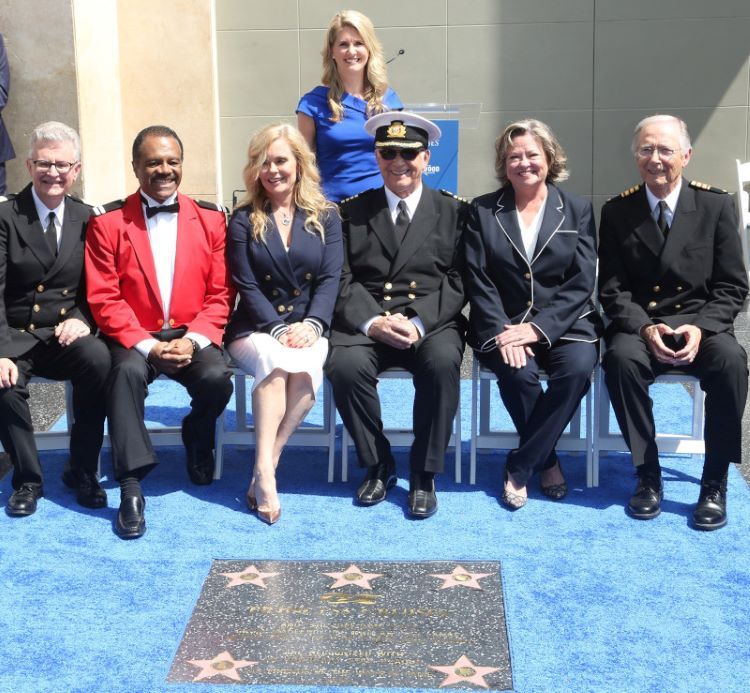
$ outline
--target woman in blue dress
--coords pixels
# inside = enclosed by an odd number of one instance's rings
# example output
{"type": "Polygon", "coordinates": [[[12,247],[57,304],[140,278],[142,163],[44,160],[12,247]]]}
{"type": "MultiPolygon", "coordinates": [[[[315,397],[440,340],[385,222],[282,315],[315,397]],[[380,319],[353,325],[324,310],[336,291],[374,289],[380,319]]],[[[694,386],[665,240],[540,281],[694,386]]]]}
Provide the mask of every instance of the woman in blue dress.
{"type": "Polygon", "coordinates": [[[299,129],[316,155],[324,192],[331,201],[337,202],[371,188],[380,187],[383,183],[374,154],[374,138],[365,132],[364,123],[371,116],[384,111],[402,109],[403,105],[396,94],[387,84],[387,69],[382,49],[370,19],[357,11],[346,10],[336,14],[330,22],[322,54],[323,64],[322,84],[303,96],[296,109],[299,129]]]}

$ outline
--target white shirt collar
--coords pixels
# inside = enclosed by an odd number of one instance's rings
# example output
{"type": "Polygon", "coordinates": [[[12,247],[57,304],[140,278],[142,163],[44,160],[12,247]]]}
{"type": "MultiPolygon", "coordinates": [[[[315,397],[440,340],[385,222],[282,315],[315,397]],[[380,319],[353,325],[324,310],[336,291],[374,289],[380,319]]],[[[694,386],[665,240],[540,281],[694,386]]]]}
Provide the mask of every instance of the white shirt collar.
{"type": "Polygon", "coordinates": [[[384,189],[387,201],[393,219],[398,215],[397,211],[399,202],[403,200],[406,205],[409,218],[412,219],[421,197],[423,186],[420,184],[415,191],[405,198],[400,198],[385,185],[384,189]]]}
{"type": "Polygon", "coordinates": [[[38,217],[45,229],[48,222],[49,215],[52,211],[55,215],[55,222],[57,228],[61,227],[63,220],[65,197],[56,208],[52,209],[48,208],[40,198],[32,185],[31,191],[38,217]]]}
{"type": "MultiPolygon", "coordinates": [[[[664,200],[669,208],[670,213],[674,213],[681,189],[682,185],[682,179],[680,179],[677,186],[664,200]]],[[[652,215],[656,214],[656,208],[660,200],[650,190],[647,185],[645,185],[647,198],[652,215]]]]}
{"type": "Polygon", "coordinates": [[[177,196],[177,192],[176,192],[166,200],[162,202],[158,202],[139,189],[140,196],[142,197],[141,203],[143,204],[143,198],[149,203],[143,206],[154,207],[172,204],[175,202],[177,196]]]}

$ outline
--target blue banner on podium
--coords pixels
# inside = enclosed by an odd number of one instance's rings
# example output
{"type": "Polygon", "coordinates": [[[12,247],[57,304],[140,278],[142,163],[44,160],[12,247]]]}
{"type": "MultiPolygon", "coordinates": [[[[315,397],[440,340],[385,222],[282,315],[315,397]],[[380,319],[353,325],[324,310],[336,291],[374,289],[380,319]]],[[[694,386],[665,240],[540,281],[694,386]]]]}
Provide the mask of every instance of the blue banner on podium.
{"type": "Polygon", "coordinates": [[[430,161],[425,174],[425,183],[435,189],[444,189],[458,195],[458,158],[459,136],[459,120],[434,120],[443,133],[438,142],[430,142],[430,161]]]}

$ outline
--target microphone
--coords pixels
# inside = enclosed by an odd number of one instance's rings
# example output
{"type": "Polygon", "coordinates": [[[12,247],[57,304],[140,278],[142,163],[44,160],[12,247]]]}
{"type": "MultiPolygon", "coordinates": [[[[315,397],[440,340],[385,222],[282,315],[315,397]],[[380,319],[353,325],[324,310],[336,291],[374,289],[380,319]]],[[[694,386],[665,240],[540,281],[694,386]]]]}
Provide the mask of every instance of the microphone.
{"type": "Polygon", "coordinates": [[[388,60],[387,59],[386,64],[390,64],[391,62],[395,61],[396,58],[404,54],[405,54],[405,49],[401,48],[402,49],[399,49],[398,53],[388,60]]]}

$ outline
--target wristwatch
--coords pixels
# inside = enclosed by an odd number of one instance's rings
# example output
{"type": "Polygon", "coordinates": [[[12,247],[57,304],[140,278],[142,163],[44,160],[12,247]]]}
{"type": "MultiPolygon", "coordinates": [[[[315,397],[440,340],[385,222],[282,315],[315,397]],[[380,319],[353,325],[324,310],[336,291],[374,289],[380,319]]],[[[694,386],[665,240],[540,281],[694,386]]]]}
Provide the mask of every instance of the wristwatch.
{"type": "Polygon", "coordinates": [[[197,341],[191,338],[187,338],[188,340],[192,344],[193,350],[193,354],[194,354],[198,353],[201,349],[201,347],[197,341]]]}

